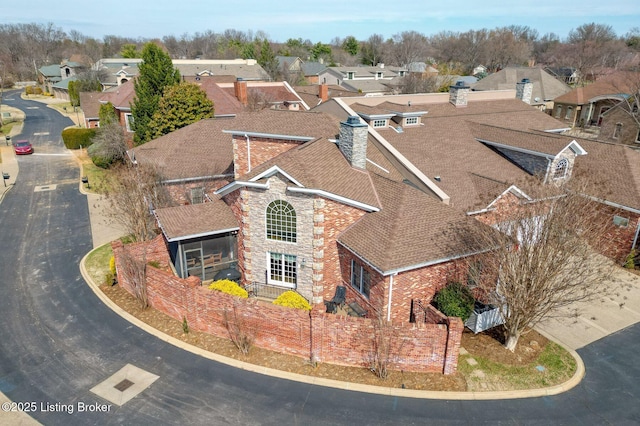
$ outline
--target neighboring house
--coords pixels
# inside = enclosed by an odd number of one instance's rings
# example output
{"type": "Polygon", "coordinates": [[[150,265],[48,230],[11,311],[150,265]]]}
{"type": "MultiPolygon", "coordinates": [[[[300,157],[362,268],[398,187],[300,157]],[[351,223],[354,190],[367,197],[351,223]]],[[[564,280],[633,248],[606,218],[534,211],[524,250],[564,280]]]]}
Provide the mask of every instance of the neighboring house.
{"type": "Polygon", "coordinates": [[[303,65],[303,61],[299,57],[285,56],[275,56],[278,63],[278,70],[279,70],[285,73],[296,73],[301,71],[303,65]]]}
{"type": "Polygon", "coordinates": [[[102,96],[102,92],[82,92],[79,94],[80,100],[80,107],[83,113],[84,121],[84,128],[95,128],[99,127],[99,120],[100,100],[102,96]]]}
{"type": "Polygon", "coordinates": [[[337,85],[351,91],[362,93],[390,93],[393,91],[392,87],[397,86],[399,78],[405,76],[409,71],[403,67],[385,67],[384,63],[377,66],[332,67],[329,67],[318,75],[319,84],[337,85]]]}
{"type": "Polygon", "coordinates": [[[520,82],[525,79],[532,83],[532,88],[531,93],[526,102],[542,111],[553,110],[554,99],[571,91],[571,87],[555,78],[550,74],[539,68],[517,67],[507,67],[480,80],[471,86],[472,90],[476,91],[495,90],[512,89],[520,82]]]}
{"type": "Polygon", "coordinates": [[[475,76],[479,74],[487,74],[488,70],[485,65],[479,65],[475,67],[474,67],[472,71],[472,75],[475,76]]]}
{"type": "Polygon", "coordinates": [[[326,64],[319,62],[303,62],[301,67],[301,71],[307,84],[314,85],[320,84],[320,76],[327,68],[326,64]]]}
{"type": "Polygon", "coordinates": [[[544,70],[555,78],[564,83],[570,85],[576,84],[579,79],[579,73],[577,69],[572,67],[545,67],[544,70]]]}
{"type": "Polygon", "coordinates": [[[567,93],[554,99],[554,107],[552,115],[556,118],[563,121],[572,127],[579,126],[600,126],[605,112],[612,108],[630,95],[636,93],[640,84],[640,74],[629,72],[617,72],[585,86],[578,87],[567,93]]]}
{"type": "Polygon", "coordinates": [[[65,99],[68,100],[68,94],[67,83],[59,84],[62,82],[78,75],[81,71],[85,69],[85,66],[80,63],[65,60],[64,59],[60,65],[50,65],[41,67],[38,71],[38,80],[43,85],[46,92],[54,94],[57,97],[61,96],[61,99],[65,99]],[[58,90],[57,94],[54,85],[58,90]]]}
{"type": "Polygon", "coordinates": [[[601,124],[598,140],[615,143],[619,143],[638,147],[640,143],[640,115],[638,112],[638,104],[637,97],[632,97],[627,100],[620,102],[603,114],[601,124]]]}
{"type": "MultiPolygon", "coordinates": [[[[270,77],[258,63],[255,59],[211,60],[196,60],[172,59],[174,67],[178,69],[183,78],[187,78],[219,76],[232,76],[236,79],[251,81],[270,81],[270,77]]],[[[138,66],[143,60],[139,58],[103,58],[96,62],[93,67],[94,70],[105,70],[108,78],[102,82],[105,89],[109,87],[119,86],[136,77],[139,72],[138,66]]]]}
{"type": "Polygon", "coordinates": [[[294,89],[298,95],[302,98],[309,107],[312,108],[332,98],[340,97],[348,97],[363,96],[356,92],[349,91],[339,86],[331,85],[321,84],[319,85],[315,85],[295,86],[294,89]]]}

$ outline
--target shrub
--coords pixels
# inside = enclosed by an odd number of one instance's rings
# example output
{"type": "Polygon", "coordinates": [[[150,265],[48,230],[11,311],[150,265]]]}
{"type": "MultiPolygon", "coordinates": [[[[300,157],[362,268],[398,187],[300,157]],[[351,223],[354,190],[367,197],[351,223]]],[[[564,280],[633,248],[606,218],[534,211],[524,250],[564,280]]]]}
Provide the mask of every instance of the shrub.
{"type": "Polygon", "coordinates": [[[635,269],[635,264],[636,250],[632,249],[630,253],[626,257],[624,266],[628,269],[635,269]]]}
{"type": "Polygon", "coordinates": [[[115,257],[113,256],[111,256],[109,263],[109,268],[110,272],[114,275],[116,274],[116,270],[115,257]]]}
{"type": "Polygon", "coordinates": [[[272,303],[276,305],[282,306],[310,311],[312,308],[308,301],[298,293],[290,290],[283,293],[277,298],[272,303]]]}
{"type": "Polygon", "coordinates": [[[241,287],[235,282],[227,279],[223,279],[214,282],[210,284],[208,288],[212,290],[218,291],[235,296],[243,298],[247,298],[248,294],[246,290],[241,287]]]}
{"type": "Polygon", "coordinates": [[[451,282],[437,293],[434,298],[433,301],[437,309],[447,316],[459,317],[464,321],[469,318],[469,317],[473,311],[475,299],[469,288],[459,282],[451,282]]]}
{"type": "Polygon", "coordinates": [[[85,148],[91,145],[92,143],[91,139],[95,136],[96,129],[69,128],[62,131],[62,136],[66,149],[78,149],[81,147],[85,148]]]}

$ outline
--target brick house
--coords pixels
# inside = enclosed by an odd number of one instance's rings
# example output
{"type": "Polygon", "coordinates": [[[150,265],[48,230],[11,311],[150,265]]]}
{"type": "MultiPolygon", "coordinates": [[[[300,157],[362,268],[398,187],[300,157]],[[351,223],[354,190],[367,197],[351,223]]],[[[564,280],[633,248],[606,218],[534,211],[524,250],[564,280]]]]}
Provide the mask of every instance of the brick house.
{"type": "Polygon", "coordinates": [[[638,107],[637,96],[621,102],[620,102],[609,110],[604,113],[598,138],[600,140],[613,143],[619,143],[627,145],[636,146],[640,143],[640,116],[638,113],[638,107]]]}

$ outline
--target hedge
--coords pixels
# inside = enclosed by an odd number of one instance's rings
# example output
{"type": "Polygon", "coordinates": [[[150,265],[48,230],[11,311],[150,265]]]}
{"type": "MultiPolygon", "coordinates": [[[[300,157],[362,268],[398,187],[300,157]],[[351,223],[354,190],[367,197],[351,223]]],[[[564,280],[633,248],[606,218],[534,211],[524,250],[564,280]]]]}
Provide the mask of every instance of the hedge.
{"type": "Polygon", "coordinates": [[[208,288],[212,290],[218,291],[243,298],[247,298],[248,294],[246,290],[241,287],[235,282],[227,279],[215,281],[210,284],[208,288]]]}
{"type": "Polygon", "coordinates": [[[434,304],[439,311],[448,316],[456,317],[460,317],[463,321],[467,320],[473,311],[475,299],[469,288],[459,282],[451,282],[437,293],[433,300],[434,304]]]}
{"type": "Polygon", "coordinates": [[[82,147],[85,148],[92,144],[92,139],[95,135],[96,129],[70,128],[63,130],[62,135],[63,140],[66,148],[71,149],[78,149],[82,147]]]}
{"type": "Polygon", "coordinates": [[[312,308],[308,301],[302,296],[298,293],[290,290],[283,293],[277,298],[273,302],[273,304],[281,306],[289,307],[298,309],[302,309],[310,311],[312,308]]]}

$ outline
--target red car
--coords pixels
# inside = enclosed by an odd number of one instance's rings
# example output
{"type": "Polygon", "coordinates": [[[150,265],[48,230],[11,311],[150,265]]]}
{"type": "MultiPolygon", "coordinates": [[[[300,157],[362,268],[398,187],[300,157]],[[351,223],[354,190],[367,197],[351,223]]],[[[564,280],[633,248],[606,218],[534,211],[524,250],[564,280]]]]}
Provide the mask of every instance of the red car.
{"type": "Polygon", "coordinates": [[[34,152],[31,143],[27,140],[21,140],[14,142],[13,146],[16,155],[31,154],[34,152]]]}

